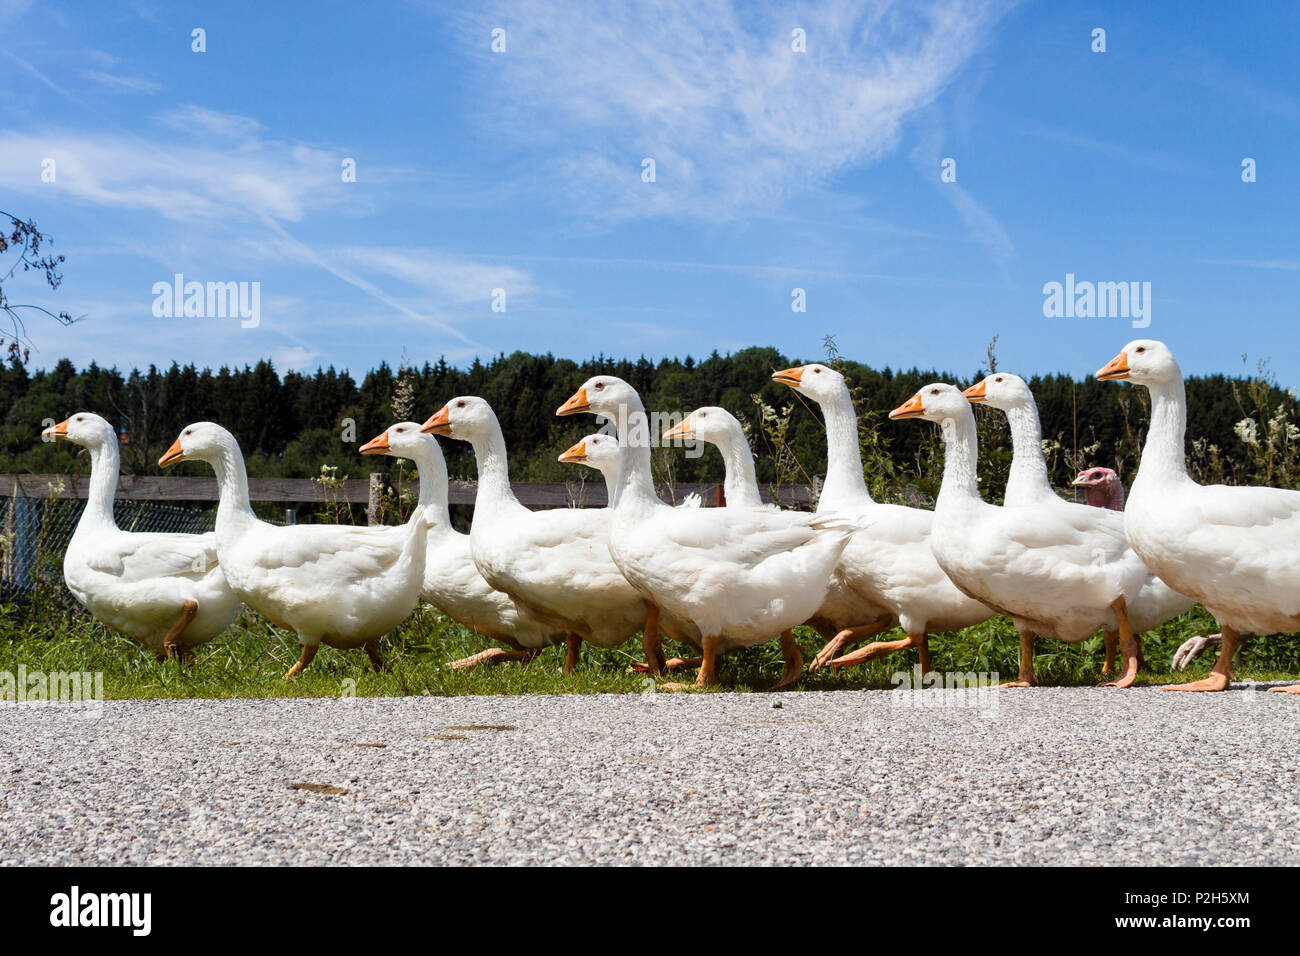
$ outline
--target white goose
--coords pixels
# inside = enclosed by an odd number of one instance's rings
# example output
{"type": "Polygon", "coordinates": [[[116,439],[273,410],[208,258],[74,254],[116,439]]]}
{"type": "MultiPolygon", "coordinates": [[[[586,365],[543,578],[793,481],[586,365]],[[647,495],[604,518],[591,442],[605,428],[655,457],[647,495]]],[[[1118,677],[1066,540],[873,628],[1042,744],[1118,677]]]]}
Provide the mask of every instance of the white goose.
{"type": "MultiPolygon", "coordinates": [[[[1180,691],[1223,691],[1231,682],[1233,656],[1241,636],[1286,633],[1300,629],[1300,525],[1300,492],[1273,488],[1197,484],[1187,473],[1184,449],[1187,410],[1182,372],[1167,345],[1153,339],[1134,340],[1095,375],[1103,381],[1128,380],[1147,387],[1151,396],[1151,423],[1124,515],[1129,542],[1146,563],[1171,586],[1201,602],[1220,624],[1223,639],[1219,659],[1207,679],[1165,688],[1180,691]]],[[[1300,695],[1300,684],[1271,690],[1300,695]]]]}
{"type": "Polygon", "coordinates": [[[628,583],[610,557],[609,538],[612,515],[610,509],[559,508],[533,512],[518,502],[510,486],[506,448],[498,419],[486,401],[473,395],[454,398],[426,421],[421,430],[468,442],[474,447],[479,479],[470,535],[471,552],[476,565],[488,584],[508,594],[545,625],[566,631],[566,674],[577,665],[580,643],[584,640],[606,649],[618,647],[640,629],[652,670],[657,673],[663,664],[658,635],[660,627],[678,637],[677,622],[660,618],[659,611],[628,583]]]}
{"type": "Polygon", "coordinates": [[[123,532],[114,521],[113,504],[119,476],[119,443],[111,424],[97,414],[80,412],[42,432],[44,438],[70,441],[88,449],[90,457],[90,485],[86,505],[65,553],[62,570],[69,590],[94,616],[112,628],[143,643],[163,658],[187,656],[196,647],[223,632],[237,616],[241,602],[226,582],[219,565],[214,534],[123,532]]]}
{"type": "Polygon", "coordinates": [[[931,554],[930,539],[934,513],[916,508],[877,502],[871,497],[864,479],[856,413],[844,376],[829,367],[816,363],[775,372],[771,378],[818,402],[825,416],[828,452],[827,478],[818,502],[817,512],[834,511],[865,516],[870,522],[855,535],[841,558],[836,577],[841,586],[839,608],[824,607],[821,612],[842,629],[822,651],[813,666],[829,662],[839,667],[917,646],[923,674],[930,670],[928,634],[965,628],[994,616],[994,611],[954,586],[931,554]],[[898,622],[908,636],[900,641],[878,642],[836,659],[845,644],[856,643],[898,622]]]}
{"type": "Polygon", "coordinates": [[[1020,679],[1005,686],[1030,686],[1034,683],[1033,646],[1035,634],[1075,643],[1103,629],[1118,629],[1126,663],[1125,673],[1114,686],[1129,687],[1137,671],[1136,652],[1126,606],[1139,593],[1150,572],[1124,541],[1094,524],[1092,516],[1074,508],[1000,508],[982,501],[978,490],[976,429],[973,409],[960,390],[949,384],[931,383],[889,414],[892,419],[923,418],[941,425],[945,448],[944,471],[929,544],[937,561],[959,588],[1013,618],[1021,639],[1020,679]]]}
{"type": "MultiPolygon", "coordinates": [[[[724,494],[727,507],[779,510],[776,505],[763,503],[754,470],[752,454],[741,423],[730,413],[719,407],[704,407],[694,411],[662,436],[664,440],[701,440],[718,446],[724,461],[724,494]]],[[[858,639],[897,624],[897,618],[880,608],[881,617],[866,628],[853,627],[869,611],[860,597],[852,592],[838,573],[833,576],[825,599],[812,618],[804,623],[816,630],[827,643],[808,668],[814,671],[828,661],[837,667],[856,662],[856,658],[831,658],[851,635],[858,639]]],[[[881,643],[864,650],[864,654],[881,652],[899,645],[881,643]]],[[[928,647],[922,646],[923,670],[929,671],[928,647]]],[[[674,658],[668,662],[688,665],[693,662],[674,658]]]]}
{"type": "MultiPolygon", "coordinates": [[[[607,434],[596,433],[584,437],[559,456],[558,460],[565,463],[581,464],[599,471],[607,483],[607,498],[611,508],[617,496],[618,480],[625,453],[617,438],[607,434]]],[[[655,673],[699,666],[703,659],[674,657],[665,659],[661,650],[652,657],[648,652],[646,662],[633,663],[631,670],[638,673],[655,673]]],[[[668,633],[700,650],[700,643],[698,629],[670,619],[666,622],[668,633]]],[[[697,508],[702,506],[702,498],[693,492],[674,507],[679,508],[697,508]]]]}
{"type": "Polygon", "coordinates": [[[273,525],[258,519],[251,509],[244,458],[231,432],[213,422],[199,422],[186,427],[158,463],[163,467],[182,460],[201,460],[212,466],[220,489],[215,531],[218,558],[230,587],[246,604],[278,626],[294,631],[303,647],[299,659],[284,676],[289,680],[309,665],[322,643],[341,649],[364,647],[377,670],[385,665],[377,641],[407,618],[417,603],[423,582],[427,525],[424,509],[417,509],[406,525],[388,529],[334,525],[273,525]]]}
{"type": "MultiPolygon", "coordinates": [[[[962,393],[971,403],[983,403],[1003,411],[1007,417],[1013,443],[1013,457],[1004,498],[1004,507],[1039,511],[1064,510],[1077,522],[1090,522],[1096,529],[1127,549],[1123,512],[1065,501],[1051,487],[1042,447],[1040,418],[1032,392],[1022,378],[1011,373],[994,372],[962,393]]],[[[1142,662],[1140,635],[1182,614],[1194,605],[1192,599],[1173,590],[1153,573],[1148,572],[1139,592],[1128,604],[1127,611],[1137,647],[1139,667],[1142,662]]],[[[1105,660],[1102,673],[1108,675],[1113,671],[1118,638],[1117,631],[1107,630],[1105,637],[1105,660]]]]}
{"type": "Polygon", "coordinates": [[[373,455],[384,454],[414,461],[419,477],[418,507],[425,511],[428,523],[422,599],[456,621],[483,636],[507,644],[508,648],[491,648],[449,664],[454,669],[470,669],[481,664],[531,660],[545,647],[564,642],[565,631],[543,624],[507,594],[490,586],[473,562],[469,536],[457,531],[451,524],[448,506],[448,477],[445,459],[436,439],[421,432],[419,423],[403,422],[390,426],[385,432],[363,445],[360,452],[373,455]]]}
{"type": "MultiPolygon", "coordinates": [[[[565,463],[581,464],[599,472],[606,484],[608,506],[612,506],[616,496],[621,456],[617,437],[605,434],[596,433],[585,437],[558,457],[558,461],[565,463]]],[[[702,497],[693,491],[674,507],[697,508],[702,506],[702,497]]]]}
{"type": "Polygon", "coordinates": [[[673,509],[658,498],[653,487],[648,419],[636,390],[619,378],[603,375],[590,378],[556,413],[562,415],[589,412],[627,426],[618,439],[625,450],[610,539],[610,554],[629,582],[657,606],[697,625],[701,635],[702,658],[697,687],[715,683],[715,655],[729,648],[754,646],[780,635],[786,668],[778,687],[795,682],[801,674],[802,662],[791,628],[812,616],[824,599],[836,563],[856,523],[841,516],[721,508],[673,509]]]}
{"type": "Polygon", "coordinates": [[[662,436],[664,441],[704,441],[718,448],[724,463],[724,479],[723,494],[727,508],[773,508],[762,500],[757,481],[752,453],[742,425],[730,412],[720,407],[707,406],[696,409],[662,436]]]}

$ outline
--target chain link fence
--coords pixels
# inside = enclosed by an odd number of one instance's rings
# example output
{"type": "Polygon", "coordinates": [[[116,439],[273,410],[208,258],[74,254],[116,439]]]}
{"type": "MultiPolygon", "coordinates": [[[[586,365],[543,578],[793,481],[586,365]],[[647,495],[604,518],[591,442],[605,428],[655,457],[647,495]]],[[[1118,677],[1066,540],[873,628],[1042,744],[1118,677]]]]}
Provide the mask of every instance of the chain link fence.
{"type": "MultiPolygon", "coordinates": [[[[85,506],[85,500],[62,498],[0,497],[0,600],[8,602],[29,598],[40,588],[71,599],[63,583],[62,568],[63,556],[85,506]]],[[[214,529],[216,505],[198,508],[140,500],[119,499],[115,503],[114,512],[118,527],[125,531],[202,533],[214,529]]]]}

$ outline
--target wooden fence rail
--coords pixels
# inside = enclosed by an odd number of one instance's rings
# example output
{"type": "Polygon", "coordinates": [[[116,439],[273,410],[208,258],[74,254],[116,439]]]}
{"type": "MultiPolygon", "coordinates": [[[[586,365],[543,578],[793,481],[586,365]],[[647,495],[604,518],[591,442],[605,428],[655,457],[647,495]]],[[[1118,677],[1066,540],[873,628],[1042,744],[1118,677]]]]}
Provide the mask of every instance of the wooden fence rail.
{"type": "MultiPolygon", "coordinates": [[[[249,492],[252,501],[297,504],[340,502],[374,507],[376,492],[387,486],[387,476],[378,472],[365,479],[347,479],[330,490],[314,479],[272,478],[249,478],[249,492]]],[[[216,478],[175,476],[121,476],[116,490],[116,498],[165,502],[214,502],[218,497],[216,478]]],[[[563,482],[514,482],[512,488],[520,503],[533,507],[604,507],[608,502],[603,480],[563,482]]],[[[85,499],[88,492],[89,478],[52,474],[0,474],[0,497],[85,499]]],[[[679,483],[658,489],[665,500],[680,501],[692,493],[699,494],[707,507],[723,503],[720,484],[712,483],[679,483]]],[[[762,489],[763,498],[786,507],[806,507],[812,502],[812,485],[786,485],[776,489],[762,489]]],[[[451,481],[448,500],[452,504],[474,504],[476,482],[451,481]]],[[[416,491],[415,482],[405,482],[401,490],[416,491]]]]}

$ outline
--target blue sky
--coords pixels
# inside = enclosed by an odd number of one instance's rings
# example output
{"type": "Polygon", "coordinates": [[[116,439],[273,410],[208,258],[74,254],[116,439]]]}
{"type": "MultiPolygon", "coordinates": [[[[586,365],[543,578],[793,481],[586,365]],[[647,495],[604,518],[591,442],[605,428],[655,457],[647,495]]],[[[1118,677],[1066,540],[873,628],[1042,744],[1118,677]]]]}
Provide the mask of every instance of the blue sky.
{"type": "Polygon", "coordinates": [[[333,364],[360,372],[383,361],[468,360],[519,349],[564,355],[697,356],[759,344],[814,358],[832,333],[845,354],[875,366],[976,369],[995,333],[1003,369],[1088,374],[1139,334],[1168,340],[1188,372],[1238,372],[1266,358],[1284,385],[1300,384],[1296,306],[1300,289],[1300,72],[1295,64],[1300,14],[1288,3],[900,3],[734,4],[712,0],[639,0],[633,3],[73,3],[0,0],[0,208],[36,219],[69,258],[58,294],[15,283],[9,294],[88,317],[72,329],[33,321],[36,365],[67,355],[79,364],[241,364],[270,356],[281,369],[333,364]],[[1045,318],[1043,286],[1070,273],[1079,280],[1151,282],[1151,326],[1139,333],[1126,318],[1045,318]],[[254,329],[228,318],[155,318],[153,285],[179,272],[188,280],[261,283],[261,323],[254,329]],[[806,313],[791,312],[792,289],[805,289],[806,313]],[[1256,160],[1257,182],[1242,182],[1243,158],[1256,160]],[[940,181],[943,159],[956,160],[956,182],[940,181]],[[192,52],[192,29],[206,30],[206,52],[192,52]],[[357,182],[342,182],[343,159],[356,160],[357,182]],[[793,28],[806,32],[806,52],[791,50],[793,28]],[[505,312],[492,312],[493,289],[506,290],[505,312]],[[1106,52],[1091,51],[1096,27],[1106,30],[1106,52]],[[42,160],[55,159],[55,182],[42,182],[42,160]],[[655,159],[655,182],[642,182],[644,158],[655,159]],[[505,52],[490,49],[496,27],[505,30],[505,52]]]}

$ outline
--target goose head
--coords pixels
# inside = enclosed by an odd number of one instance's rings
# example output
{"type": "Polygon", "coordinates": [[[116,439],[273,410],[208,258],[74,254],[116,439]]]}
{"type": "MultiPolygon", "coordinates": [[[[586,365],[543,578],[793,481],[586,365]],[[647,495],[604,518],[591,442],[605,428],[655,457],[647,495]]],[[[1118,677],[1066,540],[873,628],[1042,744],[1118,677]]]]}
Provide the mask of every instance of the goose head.
{"type": "Polygon", "coordinates": [[[596,433],[585,437],[573,445],[558,457],[559,462],[584,464],[599,471],[607,477],[617,477],[619,465],[619,444],[617,438],[609,434],[596,433]]]}
{"type": "Polygon", "coordinates": [[[488,435],[495,428],[499,428],[495,415],[487,401],[477,396],[459,396],[450,400],[421,426],[421,431],[469,442],[488,435]]]}
{"type": "Polygon", "coordinates": [[[1021,377],[1010,373],[995,372],[965,390],[962,395],[973,404],[983,403],[1003,411],[1019,407],[1029,407],[1033,405],[1033,397],[1028,385],[1021,377]]]}
{"type": "Polygon", "coordinates": [[[893,420],[920,418],[940,424],[950,421],[955,421],[972,414],[970,404],[959,388],[949,384],[936,382],[925,386],[906,402],[890,412],[889,417],[893,420]]]}
{"type": "Polygon", "coordinates": [[[819,402],[832,398],[840,394],[846,387],[845,380],[842,374],[823,364],[812,363],[779,371],[772,374],[771,378],[775,381],[788,386],[800,393],[819,402]]]}
{"type": "Polygon", "coordinates": [[[364,444],[359,450],[362,455],[389,455],[400,458],[411,458],[419,455],[431,445],[436,446],[436,440],[429,435],[422,433],[420,424],[408,421],[395,424],[379,435],[364,444]]]}
{"type": "Polygon", "coordinates": [[[238,447],[233,435],[226,428],[211,422],[198,422],[185,427],[178,437],[158,461],[159,466],[165,467],[179,461],[194,460],[209,462],[222,458],[231,447],[238,447]]]}
{"type": "Polygon", "coordinates": [[[556,410],[557,417],[583,413],[591,413],[616,421],[626,421],[631,412],[641,410],[643,405],[635,389],[621,378],[609,375],[598,375],[590,378],[556,410]]]}
{"type": "Polygon", "coordinates": [[[722,407],[707,406],[696,409],[689,414],[679,423],[663,434],[662,441],[666,442],[677,439],[686,440],[700,440],[716,445],[726,445],[734,441],[737,429],[743,430],[733,415],[722,407]]]}
{"type": "Polygon", "coordinates": [[[1181,371],[1169,348],[1162,341],[1147,339],[1139,339],[1128,343],[1118,355],[1096,373],[1096,378],[1105,381],[1128,380],[1141,385],[1161,385],[1181,379],[1181,371]]]}
{"type": "Polygon", "coordinates": [[[87,448],[96,448],[116,444],[118,439],[112,425],[102,417],[94,413],[86,412],[78,412],[61,422],[42,430],[42,437],[48,440],[65,440],[87,448]]]}

